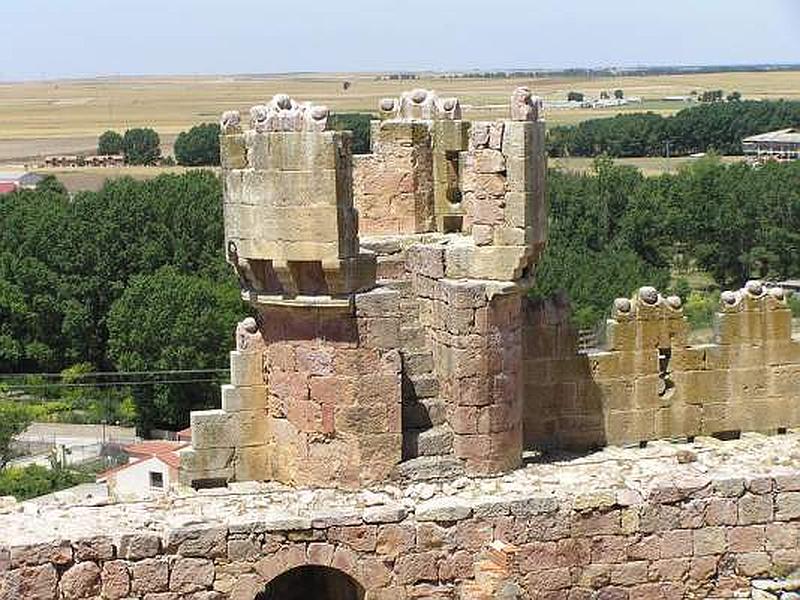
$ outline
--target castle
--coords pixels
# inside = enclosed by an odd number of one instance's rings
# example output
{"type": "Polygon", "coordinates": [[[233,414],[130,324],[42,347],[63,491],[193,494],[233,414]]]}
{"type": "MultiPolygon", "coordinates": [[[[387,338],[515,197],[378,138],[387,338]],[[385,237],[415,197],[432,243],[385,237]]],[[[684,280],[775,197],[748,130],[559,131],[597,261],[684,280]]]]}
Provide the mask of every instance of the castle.
{"type": "Polygon", "coordinates": [[[602,350],[580,351],[567,304],[556,298],[533,302],[527,294],[547,239],[545,130],[541,102],[524,87],[511,93],[508,118],[494,122],[467,122],[458,100],[419,89],[380,102],[369,155],[352,156],[350,133],[328,130],[329,110],[280,95],[251,111],[247,130],[237,112],[224,113],[220,126],[226,253],[254,315],[236,326],[230,384],[222,387],[222,408],[191,413],[192,445],[181,452],[182,492],[151,503],[0,508],[0,600],[303,600],[648,600],[734,597],[776,599],[800,586],[787,575],[800,566],[800,435],[790,430],[799,423],[800,346],[793,338],[785,292],[754,281],[721,297],[715,344],[690,345],[681,300],[647,287],[614,302],[602,350]]]}
{"type": "Polygon", "coordinates": [[[510,96],[510,120],[471,123],[462,119],[460,101],[418,89],[380,102],[380,120],[373,121],[371,154],[352,156],[349,133],[326,130],[327,108],[299,104],[284,95],[251,110],[251,130],[243,131],[238,113],[224,114],[221,137],[226,245],[229,259],[256,314],[237,328],[237,349],[231,355],[231,384],[223,388],[222,409],[192,414],[193,445],[182,457],[185,483],[205,485],[234,480],[273,480],[292,485],[355,488],[425,471],[476,475],[503,473],[520,466],[524,449],[561,448],[580,450],[665,438],[780,430],[796,426],[800,344],[791,339],[791,314],[783,291],[750,281],[743,290],[723,294],[717,344],[690,346],[680,298],[663,296],[645,286],[633,298],[616,300],[607,329],[607,349],[579,354],[566,309],[555,300],[535,303],[526,296],[547,237],[546,162],[541,102],[523,87],[510,96]]]}

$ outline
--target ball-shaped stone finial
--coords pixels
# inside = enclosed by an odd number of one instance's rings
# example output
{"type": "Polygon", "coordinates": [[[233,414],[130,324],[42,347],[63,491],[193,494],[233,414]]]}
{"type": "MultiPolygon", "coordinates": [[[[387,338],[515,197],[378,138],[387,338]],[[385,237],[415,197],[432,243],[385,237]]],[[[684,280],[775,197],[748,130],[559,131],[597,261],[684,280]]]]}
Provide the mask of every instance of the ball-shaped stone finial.
{"type": "Polygon", "coordinates": [[[632,306],[630,299],[621,297],[614,300],[614,307],[617,312],[626,314],[631,312],[632,306]]]}
{"type": "Polygon", "coordinates": [[[659,294],[656,288],[651,286],[644,286],[639,289],[638,296],[641,301],[648,305],[657,305],[659,298],[659,294]]]}
{"type": "Polygon", "coordinates": [[[241,121],[241,117],[239,111],[234,110],[230,110],[224,112],[221,117],[220,122],[220,126],[223,131],[228,131],[239,127],[241,121]]]}
{"type": "Polygon", "coordinates": [[[311,109],[310,114],[312,118],[317,121],[320,121],[327,118],[329,115],[330,111],[328,107],[323,105],[313,106],[311,109]]]}
{"type": "Polygon", "coordinates": [[[412,90],[410,96],[411,100],[416,104],[422,104],[426,100],[428,96],[428,92],[423,89],[419,88],[412,90]]]}
{"type": "Polygon", "coordinates": [[[781,287],[777,286],[769,289],[768,292],[771,297],[777,300],[782,301],[786,298],[786,291],[781,287]]]}
{"type": "Polygon", "coordinates": [[[763,294],[764,290],[763,282],[756,280],[748,280],[745,285],[745,290],[751,295],[756,296],[760,296],[763,294]]]}
{"type": "Polygon", "coordinates": [[[666,302],[668,306],[675,310],[681,309],[682,305],[682,300],[679,296],[675,295],[671,295],[666,298],[666,302]]]}
{"type": "Polygon", "coordinates": [[[380,100],[379,105],[380,110],[384,112],[390,112],[395,110],[396,104],[396,100],[393,98],[384,98],[380,100]]]}
{"type": "Polygon", "coordinates": [[[257,122],[262,122],[266,120],[268,116],[269,112],[269,108],[265,105],[255,105],[250,110],[250,116],[252,121],[257,122]]]}
{"type": "Polygon", "coordinates": [[[291,108],[292,104],[290,96],[286,94],[276,94],[273,98],[273,105],[282,110],[288,110],[291,108]]]}
{"type": "Polygon", "coordinates": [[[723,291],[721,294],[721,300],[725,305],[732,306],[736,304],[738,300],[738,296],[736,292],[730,291],[723,291]]]}
{"type": "Polygon", "coordinates": [[[443,106],[444,110],[448,111],[452,111],[456,106],[458,101],[454,98],[446,98],[443,102],[443,106]]]}
{"type": "Polygon", "coordinates": [[[241,323],[242,328],[249,333],[255,333],[258,331],[258,327],[256,319],[252,317],[246,317],[241,323]]]}

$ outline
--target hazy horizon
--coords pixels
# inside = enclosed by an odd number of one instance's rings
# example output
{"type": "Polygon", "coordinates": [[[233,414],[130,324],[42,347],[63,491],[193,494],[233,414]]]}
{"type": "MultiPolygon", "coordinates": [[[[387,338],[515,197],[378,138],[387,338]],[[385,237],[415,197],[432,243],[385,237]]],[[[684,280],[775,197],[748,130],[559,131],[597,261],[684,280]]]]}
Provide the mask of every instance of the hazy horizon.
{"type": "Polygon", "coordinates": [[[221,75],[408,71],[539,70],[656,66],[710,66],[800,64],[800,3],[795,0],[763,0],[756,5],[746,0],[674,0],[653,5],[639,0],[610,0],[600,2],[542,0],[522,6],[516,0],[495,0],[491,5],[475,0],[435,4],[414,0],[388,7],[364,0],[343,1],[336,4],[314,0],[302,5],[264,7],[256,0],[230,0],[223,5],[211,0],[139,0],[134,6],[112,5],[102,0],[76,0],[57,4],[52,0],[4,0],[0,10],[0,52],[9,59],[0,64],[0,81],[107,77],[221,75]]]}

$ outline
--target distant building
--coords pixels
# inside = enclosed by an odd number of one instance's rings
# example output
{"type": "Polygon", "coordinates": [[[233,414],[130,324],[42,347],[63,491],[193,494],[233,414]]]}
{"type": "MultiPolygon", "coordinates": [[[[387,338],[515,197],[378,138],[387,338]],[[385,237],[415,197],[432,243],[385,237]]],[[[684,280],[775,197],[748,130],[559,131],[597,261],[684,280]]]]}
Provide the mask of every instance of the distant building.
{"type": "Polygon", "coordinates": [[[789,128],[752,136],[742,140],[743,150],[746,155],[762,160],[795,160],[800,159],[800,128],[789,128]]]}
{"type": "Polygon", "coordinates": [[[124,155],[95,155],[89,156],[67,155],[60,155],[56,156],[49,156],[44,159],[44,167],[55,168],[71,168],[88,166],[91,167],[115,167],[124,166],[124,155]]]}
{"type": "Polygon", "coordinates": [[[0,194],[10,193],[19,189],[34,189],[44,177],[36,173],[24,172],[0,172],[0,194]]]}
{"type": "Polygon", "coordinates": [[[176,442],[160,441],[146,441],[122,447],[124,452],[130,457],[128,463],[99,475],[96,481],[107,483],[109,495],[117,499],[135,499],[168,492],[178,481],[180,462],[179,450],[190,445],[185,442],[176,442]]]}

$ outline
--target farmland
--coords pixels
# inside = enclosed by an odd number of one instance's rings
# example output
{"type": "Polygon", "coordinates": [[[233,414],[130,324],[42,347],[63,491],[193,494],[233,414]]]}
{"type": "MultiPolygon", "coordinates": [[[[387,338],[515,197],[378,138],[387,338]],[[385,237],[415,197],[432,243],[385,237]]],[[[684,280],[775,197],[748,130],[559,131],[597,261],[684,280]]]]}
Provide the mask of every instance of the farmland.
{"type": "Polygon", "coordinates": [[[545,116],[551,124],[573,123],[590,118],[609,116],[619,112],[648,110],[668,115],[685,107],[686,103],[662,101],[664,97],[711,89],[738,90],[747,98],[800,98],[800,71],[783,72],[721,73],[587,78],[565,77],[543,77],[535,79],[492,79],[470,78],[449,79],[425,75],[413,81],[379,80],[372,74],[319,74],[276,76],[221,76],[122,78],[13,83],[0,85],[0,163],[21,163],[47,154],[92,152],[98,135],[105,130],[144,126],[153,127],[161,134],[165,153],[171,153],[170,146],[177,133],[199,122],[215,120],[222,111],[230,109],[245,110],[279,92],[285,92],[298,99],[327,104],[335,111],[373,111],[381,97],[396,95],[412,87],[433,88],[441,95],[460,97],[466,119],[499,118],[507,109],[508,94],[517,85],[527,85],[547,100],[563,100],[569,90],[578,90],[594,98],[603,90],[623,89],[626,95],[640,97],[644,102],[619,108],[549,110],[545,116]],[[344,81],[350,82],[350,89],[344,90],[344,81]]]}

